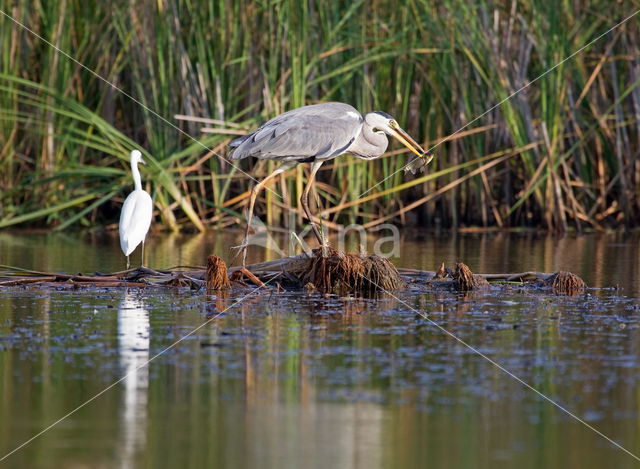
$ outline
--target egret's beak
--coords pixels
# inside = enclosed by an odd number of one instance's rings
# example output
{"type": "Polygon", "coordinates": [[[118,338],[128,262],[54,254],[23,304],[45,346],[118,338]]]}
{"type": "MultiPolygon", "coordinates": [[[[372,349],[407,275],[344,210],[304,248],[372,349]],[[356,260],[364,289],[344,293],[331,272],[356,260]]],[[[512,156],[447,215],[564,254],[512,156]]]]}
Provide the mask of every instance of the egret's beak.
{"type": "Polygon", "coordinates": [[[399,140],[403,144],[410,150],[418,156],[422,158],[430,156],[431,155],[426,155],[426,151],[394,121],[393,120],[389,124],[392,130],[392,136],[399,140]]]}
{"type": "Polygon", "coordinates": [[[143,158],[141,157],[140,156],[139,162],[145,165],[147,164],[143,158]]]}

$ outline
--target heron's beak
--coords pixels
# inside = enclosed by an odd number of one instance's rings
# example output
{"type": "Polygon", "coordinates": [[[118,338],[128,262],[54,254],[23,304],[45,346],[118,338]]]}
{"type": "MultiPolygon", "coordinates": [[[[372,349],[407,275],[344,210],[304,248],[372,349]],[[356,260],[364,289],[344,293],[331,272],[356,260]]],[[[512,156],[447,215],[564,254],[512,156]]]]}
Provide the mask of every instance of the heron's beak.
{"type": "Polygon", "coordinates": [[[425,155],[426,151],[393,120],[389,125],[391,128],[393,133],[392,135],[419,157],[424,157],[430,155],[425,155]]]}
{"type": "Polygon", "coordinates": [[[145,160],[141,157],[140,156],[139,162],[145,165],[147,164],[145,160]]]}

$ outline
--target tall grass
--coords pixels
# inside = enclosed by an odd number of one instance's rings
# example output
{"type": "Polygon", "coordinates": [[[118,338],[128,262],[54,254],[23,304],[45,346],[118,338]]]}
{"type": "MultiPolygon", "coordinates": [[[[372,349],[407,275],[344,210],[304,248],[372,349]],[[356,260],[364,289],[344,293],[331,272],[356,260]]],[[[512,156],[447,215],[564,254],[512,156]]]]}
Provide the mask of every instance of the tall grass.
{"type": "MultiPolygon", "coordinates": [[[[17,224],[57,227],[106,225],[116,220],[120,203],[131,186],[127,163],[128,150],[136,145],[145,149],[152,163],[142,175],[152,193],[159,220],[170,229],[233,225],[241,221],[251,180],[244,172],[260,178],[274,167],[269,162],[241,161],[241,172],[226,161],[228,140],[281,112],[304,104],[333,100],[351,103],[363,112],[379,109],[389,112],[426,147],[440,143],[427,175],[406,179],[400,170],[407,158],[397,145],[375,163],[342,157],[320,172],[318,187],[328,225],[360,221],[371,227],[386,220],[421,226],[534,226],[557,230],[601,229],[633,225],[639,221],[640,153],[640,73],[639,14],[457,134],[453,133],[639,8],[640,1],[550,2],[544,0],[467,2],[463,0],[389,2],[377,0],[346,2],[145,0],[134,2],[0,0],[1,9],[139,101],[130,99],[7,18],[0,15],[0,228],[17,224]],[[211,119],[213,130],[201,133],[202,123],[174,118],[177,114],[211,119]]],[[[297,200],[306,179],[306,169],[300,165],[273,187],[282,198],[267,190],[259,209],[269,224],[278,225],[293,212],[300,214],[297,200]]]]}

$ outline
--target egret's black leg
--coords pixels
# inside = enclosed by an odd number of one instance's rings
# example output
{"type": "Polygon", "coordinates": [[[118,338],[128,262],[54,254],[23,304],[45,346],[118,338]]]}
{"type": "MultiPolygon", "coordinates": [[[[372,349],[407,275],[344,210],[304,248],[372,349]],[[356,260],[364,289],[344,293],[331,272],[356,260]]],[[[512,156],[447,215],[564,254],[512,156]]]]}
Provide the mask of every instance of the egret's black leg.
{"type": "Polygon", "coordinates": [[[323,161],[317,161],[312,164],[311,169],[308,181],[306,186],[301,196],[300,202],[308,220],[310,223],[317,239],[321,246],[324,246],[324,237],[316,223],[314,221],[310,210],[308,201],[310,192],[312,188],[315,181],[316,174],[319,169],[323,163],[323,161]]]}

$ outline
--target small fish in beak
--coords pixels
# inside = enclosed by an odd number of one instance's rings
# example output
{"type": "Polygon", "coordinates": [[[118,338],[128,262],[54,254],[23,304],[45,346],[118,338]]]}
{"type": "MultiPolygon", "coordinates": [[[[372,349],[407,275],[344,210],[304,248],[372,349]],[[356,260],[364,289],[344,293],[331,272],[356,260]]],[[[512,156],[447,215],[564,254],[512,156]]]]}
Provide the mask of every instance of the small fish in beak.
{"type": "Polygon", "coordinates": [[[430,153],[425,152],[419,156],[414,155],[405,167],[404,170],[406,175],[409,171],[410,172],[415,175],[418,172],[422,173],[425,171],[426,167],[433,159],[434,155],[430,153]]]}

